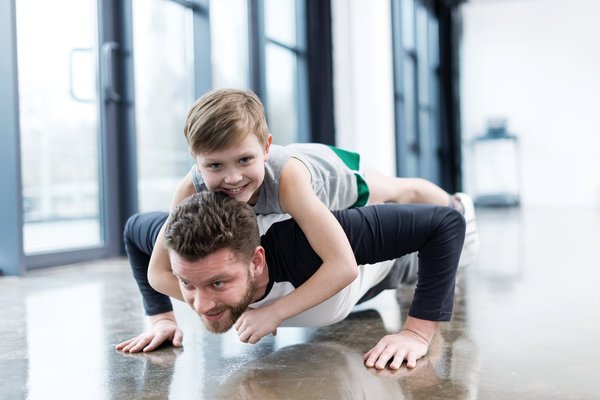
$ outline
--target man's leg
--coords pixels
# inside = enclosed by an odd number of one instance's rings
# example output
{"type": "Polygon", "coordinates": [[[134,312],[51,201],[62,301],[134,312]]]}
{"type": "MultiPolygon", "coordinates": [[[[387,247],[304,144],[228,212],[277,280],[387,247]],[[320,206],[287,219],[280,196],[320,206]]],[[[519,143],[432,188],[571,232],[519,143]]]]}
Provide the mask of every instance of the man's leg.
{"type": "Polygon", "coordinates": [[[124,233],[125,249],[127,253],[134,277],[142,295],[144,308],[147,315],[155,315],[173,310],[170,298],[154,290],[149,283],[147,275],[150,256],[154,247],[158,233],[169,215],[165,212],[153,212],[136,214],[130,217],[125,226],[124,233]]]}
{"type": "Polygon", "coordinates": [[[458,192],[451,196],[459,203],[463,210],[463,214],[466,222],[466,234],[463,248],[459,264],[461,268],[471,264],[475,261],[479,252],[480,243],[479,242],[479,236],[477,228],[474,204],[472,199],[468,194],[458,192]]]}

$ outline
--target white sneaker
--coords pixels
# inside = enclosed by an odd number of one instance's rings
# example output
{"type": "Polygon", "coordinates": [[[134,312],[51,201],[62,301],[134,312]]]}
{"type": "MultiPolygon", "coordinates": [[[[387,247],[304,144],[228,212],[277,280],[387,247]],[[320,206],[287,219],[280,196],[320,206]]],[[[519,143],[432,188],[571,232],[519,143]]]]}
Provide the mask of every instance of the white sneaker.
{"type": "Polygon", "coordinates": [[[459,268],[460,268],[473,263],[476,259],[479,251],[480,244],[476,221],[475,210],[474,204],[472,198],[464,193],[458,192],[453,195],[459,200],[463,207],[464,211],[464,216],[466,223],[466,228],[465,239],[459,263],[459,268]]]}

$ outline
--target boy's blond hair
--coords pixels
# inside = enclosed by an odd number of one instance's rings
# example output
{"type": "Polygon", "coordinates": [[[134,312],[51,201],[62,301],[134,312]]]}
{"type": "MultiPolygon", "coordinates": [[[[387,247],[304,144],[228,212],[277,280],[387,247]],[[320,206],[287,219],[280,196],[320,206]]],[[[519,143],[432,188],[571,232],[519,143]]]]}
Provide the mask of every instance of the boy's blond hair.
{"type": "Polygon", "coordinates": [[[256,135],[262,145],[266,143],[268,135],[268,128],[262,103],[253,92],[231,89],[220,89],[209,92],[196,101],[189,112],[184,129],[184,133],[192,155],[220,150],[233,146],[245,139],[249,133],[256,135]]]}

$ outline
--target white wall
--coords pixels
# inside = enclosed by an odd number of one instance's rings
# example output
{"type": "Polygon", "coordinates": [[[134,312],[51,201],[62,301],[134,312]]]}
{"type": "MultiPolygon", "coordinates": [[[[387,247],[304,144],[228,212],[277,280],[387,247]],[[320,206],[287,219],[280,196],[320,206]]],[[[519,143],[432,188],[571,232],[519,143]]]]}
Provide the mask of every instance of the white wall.
{"type": "Polygon", "coordinates": [[[395,175],[394,119],[393,102],[393,85],[390,0],[332,0],[332,9],[334,68],[334,84],[336,136],[336,143],[340,147],[360,153],[364,162],[382,172],[395,175]]]}
{"type": "MultiPolygon", "coordinates": [[[[472,0],[462,6],[464,29],[461,51],[461,96],[463,139],[467,139],[483,132],[488,117],[507,117],[509,130],[519,136],[521,144],[522,176],[522,201],[524,205],[551,205],[600,206],[600,54],[600,2],[596,0],[472,0]]],[[[466,182],[472,175],[468,173],[474,166],[465,164],[466,182]]]]}

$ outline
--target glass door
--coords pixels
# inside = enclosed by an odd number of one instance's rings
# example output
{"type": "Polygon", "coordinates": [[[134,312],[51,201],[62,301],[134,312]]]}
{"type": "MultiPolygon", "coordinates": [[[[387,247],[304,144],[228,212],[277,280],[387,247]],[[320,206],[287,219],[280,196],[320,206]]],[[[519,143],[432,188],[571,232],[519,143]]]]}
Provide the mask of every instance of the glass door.
{"type": "Polygon", "coordinates": [[[103,246],[103,235],[100,170],[101,166],[99,80],[97,6],[96,0],[58,0],[50,2],[42,0],[16,0],[16,13],[19,107],[23,208],[23,245],[25,255],[29,255],[103,246]]]}
{"type": "Polygon", "coordinates": [[[133,46],[134,56],[135,117],[137,148],[138,193],[138,206],[140,211],[169,210],[171,199],[178,184],[189,170],[193,162],[183,133],[183,129],[188,111],[195,99],[194,67],[195,63],[193,40],[194,9],[177,3],[165,0],[133,0],[132,5],[133,46]]]}

